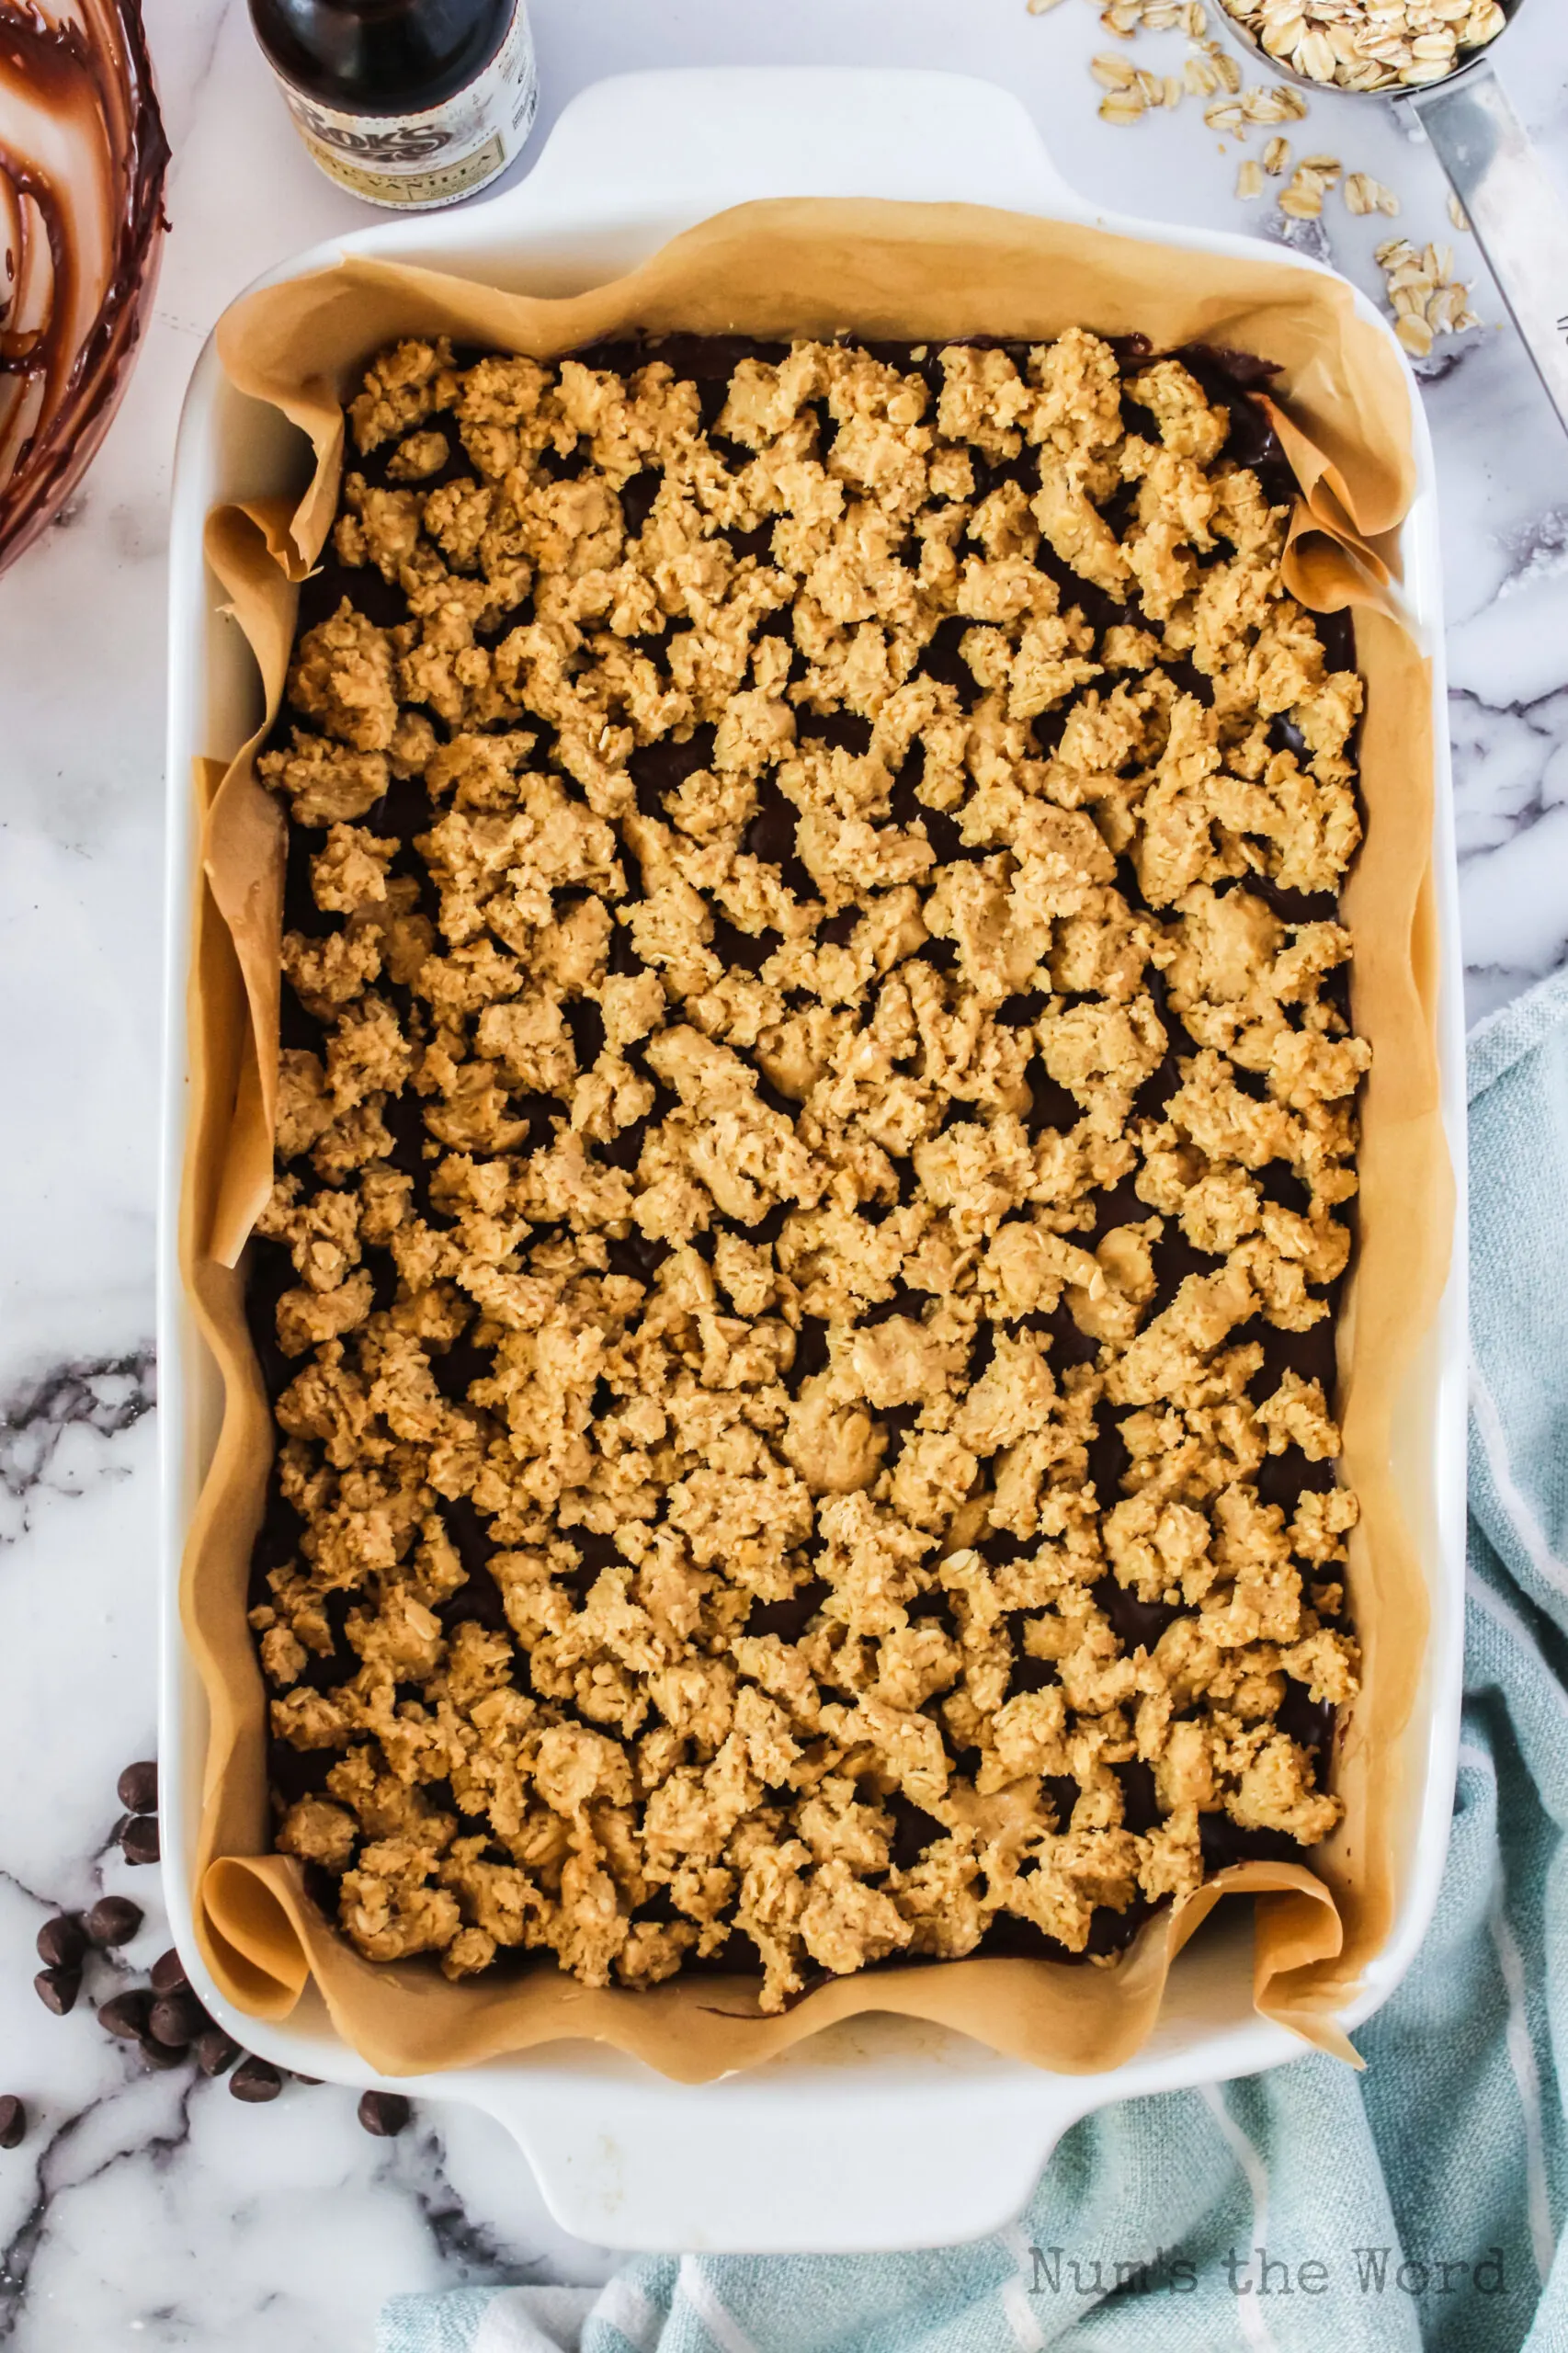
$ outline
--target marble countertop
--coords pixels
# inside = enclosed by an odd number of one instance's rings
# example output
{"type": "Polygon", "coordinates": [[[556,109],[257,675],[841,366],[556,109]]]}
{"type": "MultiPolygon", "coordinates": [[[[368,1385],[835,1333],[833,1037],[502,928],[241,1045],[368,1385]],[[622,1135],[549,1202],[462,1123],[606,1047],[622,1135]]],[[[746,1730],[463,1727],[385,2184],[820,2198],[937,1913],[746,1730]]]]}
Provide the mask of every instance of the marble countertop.
{"type": "MultiPolygon", "coordinates": [[[[0,1163],[0,2087],[27,2100],[29,2136],[0,2160],[0,2341],[17,2353],[97,2353],[120,2343],[255,2353],[369,2353],[377,2305],[390,2291],[494,2278],[600,2279],[612,2260],[553,2225],[520,2155],[493,2122],[458,2106],[426,2105],[396,2141],[367,2138],[347,2091],[290,2086],[274,2105],[250,2109],[186,2072],[148,2075],[87,2009],[165,1947],[154,1869],[131,1870],[111,1843],[119,1768],[152,1750],[154,1705],[153,1267],[159,991],[166,494],[177,406],[199,346],[226,301],[278,258],[371,216],[311,165],[254,51],[244,0],[145,0],[175,156],[167,199],[173,223],[153,326],[125,405],[80,495],[0,586],[0,989],[12,1145],[0,1163]],[[35,1932],[52,1908],[84,1908],[105,1891],[134,1895],[148,1921],[117,1963],[95,1962],[77,2014],[51,2018],[32,1993],[35,1932]]],[[[1474,1018],[1568,957],[1568,449],[1468,239],[1450,229],[1437,162],[1385,109],[1324,97],[1295,142],[1376,174],[1403,198],[1399,233],[1452,243],[1483,328],[1440,347],[1424,370],[1442,494],[1464,940],[1474,1018]]],[[[1008,0],[535,0],[544,131],[570,96],[603,73],[657,63],[773,62],[944,65],[988,75],[1019,93],[1072,182],[1118,209],[1267,233],[1269,208],[1235,200],[1236,147],[1205,130],[1196,103],[1123,130],[1098,121],[1085,61],[1108,43],[1085,0],[1035,17],[1008,0]]],[[[1545,0],[1508,36],[1502,74],[1559,176],[1568,182],[1568,43],[1545,0]]],[[[1381,221],[1351,219],[1334,197],[1313,245],[1375,292],[1381,221]]],[[[1148,44],[1164,69],[1181,60],[1178,36],[1148,44]]]]}

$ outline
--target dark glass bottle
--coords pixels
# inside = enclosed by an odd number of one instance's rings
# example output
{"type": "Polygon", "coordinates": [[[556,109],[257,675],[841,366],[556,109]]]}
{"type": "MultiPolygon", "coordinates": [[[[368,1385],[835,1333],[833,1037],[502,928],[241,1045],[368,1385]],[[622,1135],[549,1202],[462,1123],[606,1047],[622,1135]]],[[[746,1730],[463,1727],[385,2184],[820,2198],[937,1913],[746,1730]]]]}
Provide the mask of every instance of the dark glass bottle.
{"type": "Polygon", "coordinates": [[[312,156],[329,176],[371,201],[402,209],[427,209],[472,193],[502,172],[525,142],[537,105],[537,84],[525,0],[249,0],[254,28],[312,156]]]}

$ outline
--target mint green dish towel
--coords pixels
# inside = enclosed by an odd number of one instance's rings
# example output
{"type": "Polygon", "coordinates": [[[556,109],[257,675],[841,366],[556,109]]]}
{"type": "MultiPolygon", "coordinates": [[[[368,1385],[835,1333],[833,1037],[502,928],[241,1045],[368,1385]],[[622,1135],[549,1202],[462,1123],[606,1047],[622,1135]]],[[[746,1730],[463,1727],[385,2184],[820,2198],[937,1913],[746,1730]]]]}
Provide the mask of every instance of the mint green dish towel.
{"type": "Polygon", "coordinates": [[[641,2257],[601,2290],[485,2288],[393,2300],[381,2316],[378,2353],[1031,2353],[1061,2346],[1093,2353],[1568,2353],[1568,2280],[1558,2245],[1568,2186],[1560,2058],[1568,2052],[1568,972],[1560,972],[1475,1030],[1470,1043],[1472,1300],[1466,1692],[1450,1851],[1437,1915],[1409,1978],[1358,2036],[1366,2074],[1314,2054],[1252,2079],[1123,2103],[1094,2114],[1065,2135],[1018,2224],[988,2242],[915,2254],[859,2257],[641,2257]]]}

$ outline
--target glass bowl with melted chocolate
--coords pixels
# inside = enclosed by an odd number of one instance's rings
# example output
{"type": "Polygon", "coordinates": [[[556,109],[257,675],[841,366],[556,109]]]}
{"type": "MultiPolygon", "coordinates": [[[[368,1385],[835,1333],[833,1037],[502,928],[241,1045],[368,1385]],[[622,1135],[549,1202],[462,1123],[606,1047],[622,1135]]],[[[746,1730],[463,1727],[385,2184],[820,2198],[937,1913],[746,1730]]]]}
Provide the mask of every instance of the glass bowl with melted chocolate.
{"type": "Polygon", "coordinates": [[[168,153],[137,0],[74,0],[74,5],[19,6],[0,0],[0,572],[16,560],[58,514],[98,449],[123,394],[153,296],[164,228],[162,195],[168,153]]]}

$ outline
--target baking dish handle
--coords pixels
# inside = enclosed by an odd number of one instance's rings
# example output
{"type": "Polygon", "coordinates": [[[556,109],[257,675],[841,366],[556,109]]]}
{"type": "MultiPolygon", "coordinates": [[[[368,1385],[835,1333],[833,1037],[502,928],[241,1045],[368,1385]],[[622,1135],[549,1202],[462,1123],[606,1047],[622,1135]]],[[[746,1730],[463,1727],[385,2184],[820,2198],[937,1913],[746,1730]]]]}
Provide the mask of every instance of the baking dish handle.
{"type": "Polygon", "coordinates": [[[1085,208],[1057,172],[1025,107],[1010,91],[972,76],[938,71],[799,67],[691,67],[615,75],[582,90],[562,111],[530,174],[481,209],[497,226],[514,208],[519,219],[568,192],[574,217],[645,213],[652,193],[663,212],[699,217],[710,209],[715,186],[734,190],[733,201],[779,195],[969,201],[1078,216],[1085,208]]]}
{"type": "Polygon", "coordinates": [[[577,2045],[562,2062],[544,2053],[516,2069],[486,2069],[468,2094],[495,2117],[528,2157],[551,2215],[574,2236],[614,2248],[661,2252],[858,2253],[960,2244],[1003,2229],[1021,2213],[1062,2135],[1103,2097],[1103,2079],[1051,2075],[994,2057],[969,2041],[927,2028],[915,2030],[926,2051],[858,2058],[835,2046],[831,2063],[806,2049],[761,2069],[704,2086],[676,2087],[614,2054],[577,2045]]]}

